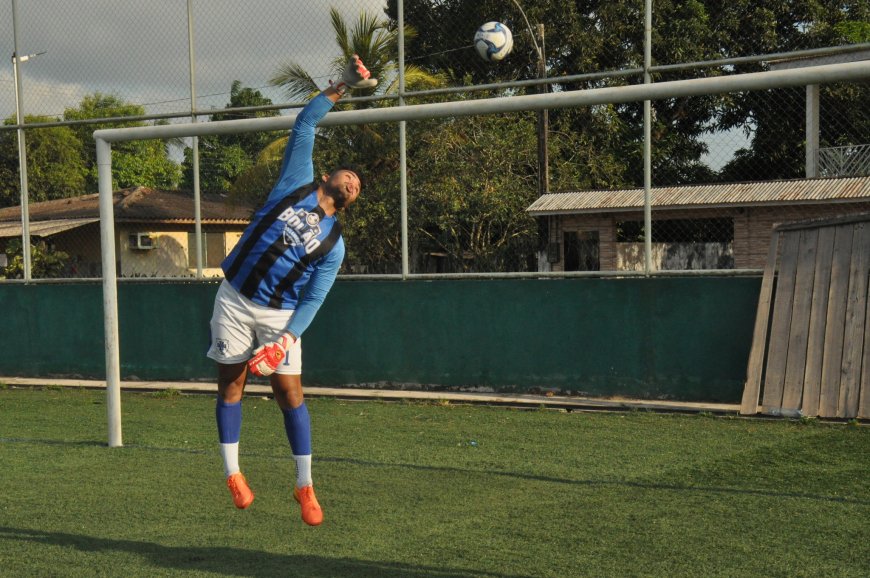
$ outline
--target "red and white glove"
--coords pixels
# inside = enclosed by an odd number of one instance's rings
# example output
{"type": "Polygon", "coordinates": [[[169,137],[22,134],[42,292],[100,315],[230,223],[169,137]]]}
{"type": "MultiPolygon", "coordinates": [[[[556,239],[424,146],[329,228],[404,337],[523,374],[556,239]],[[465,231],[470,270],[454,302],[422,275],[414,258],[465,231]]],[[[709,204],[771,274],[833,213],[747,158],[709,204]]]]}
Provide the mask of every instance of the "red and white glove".
{"type": "Polygon", "coordinates": [[[375,87],[378,83],[378,79],[370,78],[371,74],[357,54],[353,54],[350,58],[339,82],[334,85],[335,90],[341,94],[344,94],[348,88],[355,89],[363,89],[375,87]]]}
{"type": "Polygon", "coordinates": [[[263,345],[253,351],[253,356],[248,362],[248,366],[251,372],[260,376],[268,376],[274,373],[285,357],[288,349],[295,342],[295,338],[290,333],[285,333],[279,337],[277,341],[263,345]]]}

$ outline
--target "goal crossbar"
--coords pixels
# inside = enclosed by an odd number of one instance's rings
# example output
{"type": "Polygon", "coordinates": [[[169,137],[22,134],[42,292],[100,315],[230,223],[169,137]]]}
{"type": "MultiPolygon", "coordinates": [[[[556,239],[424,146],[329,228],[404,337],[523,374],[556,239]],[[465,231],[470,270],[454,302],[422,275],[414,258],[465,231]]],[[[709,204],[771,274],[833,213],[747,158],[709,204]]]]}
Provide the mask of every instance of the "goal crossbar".
{"type": "MultiPolygon", "coordinates": [[[[790,69],[656,83],[472,100],[331,112],[319,122],[317,126],[355,125],[516,112],[589,106],[602,104],[650,101],[665,99],[830,83],[870,78],[870,60],[790,69]]],[[[263,118],[96,130],[93,137],[110,142],[229,134],[260,131],[289,130],[295,122],[295,115],[263,118]]]]}

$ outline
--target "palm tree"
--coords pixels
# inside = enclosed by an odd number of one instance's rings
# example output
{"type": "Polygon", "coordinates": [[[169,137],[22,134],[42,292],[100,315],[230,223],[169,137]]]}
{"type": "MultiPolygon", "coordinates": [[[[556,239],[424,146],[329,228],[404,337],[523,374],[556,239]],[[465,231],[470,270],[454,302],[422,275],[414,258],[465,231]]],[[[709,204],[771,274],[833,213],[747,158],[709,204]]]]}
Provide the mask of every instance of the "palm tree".
{"type": "MultiPolygon", "coordinates": [[[[379,83],[374,89],[354,92],[355,97],[396,93],[398,89],[398,30],[390,26],[389,22],[363,10],[352,28],[334,7],[329,10],[339,54],[331,62],[330,73],[332,78],[339,79],[350,56],[357,53],[379,83]]],[[[268,192],[276,176],[287,140],[286,135],[263,148],[251,169],[237,177],[230,190],[230,197],[236,201],[257,204],[268,192]]],[[[371,169],[385,168],[383,154],[384,135],[374,125],[353,127],[332,127],[327,133],[346,143],[352,143],[361,164],[368,164],[371,169]]],[[[296,61],[288,61],[280,66],[270,82],[274,86],[283,87],[286,95],[291,101],[308,100],[321,90],[311,75],[296,61]]],[[[444,86],[447,82],[445,75],[431,73],[419,67],[405,64],[405,85],[412,90],[444,86]]],[[[406,26],[404,31],[406,42],[416,36],[416,30],[406,26]]],[[[348,105],[357,108],[370,107],[370,102],[359,102],[348,105]]]]}
{"type": "MultiPolygon", "coordinates": [[[[335,126],[318,132],[324,142],[315,149],[315,166],[331,168],[346,163],[358,165],[364,170],[365,198],[342,217],[345,237],[350,240],[345,266],[349,269],[359,266],[367,267],[369,272],[395,273],[400,269],[401,233],[396,215],[399,211],[399,197],[396,192],[399,158],[396,125],[365,125],[356,126],[335,126]]],[[[379,83],[374,89],[354,91],[353,96],[376,96],[398,93],[398,31],[385,20],[363,11],[351,26],[335,8],[330,8],[330,15],[338,51],[331,63],[329,73],[333,79],[339,79],[350,55],[358,54],[379,83]]],[[[285,137],[272,143],[263,150],[252,168],[237,178],[230,192],[231,198],[248,201],[257,206],[264,199],[277,176],[286,142],[285,137]]],[[[283,87],[287,98],[296,102],[309,99],[321,90],[310,73],[296,62],[290,61],[280,66],[271,81],[272,86],[283,87]]],[[[406,65],[404,69],[406,89],[419,90],[444,86],[448,82],[444,74],[433,74],[419,67],[406,65]]],[[[357,109],[372,106],[372,101],[352,101],[340,105],[357,109]]],[[[408,41],[417,35],[413,29],[405,27],[405,37],[408,41]]],[[[395,100],[380,101],[379,106],[390,106],[395,100]]]]}
{"type": "MultiPolygon", "coordinates": [[[[398,92],[398,30],[376,16],[362,11],[352,29],[339,12],[334,7],[329,10],[339,54],[331,63],[330,76],[339,79],[350,55],[358,54],[373,76],[380,80],[377,87],[366,92],[359,92],[355,95],[387,94],[398,92]]],[[[281,65],[270,82],[274,86],[283,87],[288,98],[292,100],[305,100],[321,90],[309,73],[296,61],[289,61],[281,65]]],[[[446,79],[442,74],[432,74],[419,67],[405,64],[405,87],[418,89],[445,85],[446,79]]],[[[411,27],[406,26],[404,32],[405,40],[409,41],[416,36],[416,31],[411,27]]]]}

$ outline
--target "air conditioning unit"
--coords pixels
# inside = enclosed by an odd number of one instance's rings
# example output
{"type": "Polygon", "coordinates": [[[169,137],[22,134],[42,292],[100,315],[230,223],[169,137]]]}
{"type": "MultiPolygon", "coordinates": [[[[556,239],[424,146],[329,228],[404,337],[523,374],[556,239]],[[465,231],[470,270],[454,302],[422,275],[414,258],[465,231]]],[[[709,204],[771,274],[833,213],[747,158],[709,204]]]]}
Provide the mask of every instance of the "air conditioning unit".
{"type": "Polygon", "coordinates": [[[129,235],[129,243],[130,249],[139,250],[151,250],[156,248],[156,241],[152,234],[153,233],[135,233],[129,235]]]}

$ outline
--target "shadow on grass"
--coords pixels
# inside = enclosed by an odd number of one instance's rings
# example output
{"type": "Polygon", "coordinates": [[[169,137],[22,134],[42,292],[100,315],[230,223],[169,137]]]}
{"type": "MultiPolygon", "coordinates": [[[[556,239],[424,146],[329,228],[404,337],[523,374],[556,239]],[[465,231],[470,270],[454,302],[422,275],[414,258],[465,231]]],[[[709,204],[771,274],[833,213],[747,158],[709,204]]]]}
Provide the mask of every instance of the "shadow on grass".
{"type": "Polygon", "coordinates": [[[0,437],[0,443],[17,443],[45,445],[74,446],[107,447],[107,443],[103,442],[103,443],[92,440],[82,440],[78,441],[70,440],[59,440],[36,438],[12,438],[0,437]]]}
{"type": "Polygon", "coordinates": [[[156,568],[194,572],[204,572],[230,576],[270,577],[286,575],[320,577],[355,576],[390,577],[417,577],[456,578],[472,576],[499,578],[510,578],[509,575],[486,572],[473,572],[431,567],[417,567],[399,563],[379,562],[311,555],[281,554],[227,547],[207,547],[169,546],[156,543],[102,538],[91,536],[36,530],[4,527],[0,526],[0,539],[26,542],[76,549],[83,552],[123,552],[141,556],[156,568]]]}
{"type": "MultiPolygon", "coordinates": [[[[618,486],[641,489],[706,493],[713,493],[795,499],[823,502],[851,504],[866,506],[870,505],[870,501],[856,498],[760,489],[660,483],[628,480],[629,479],[577,479],[563,478],[518,472],[491,470],[480,470],[447,466],[434,466],[417,464],[378,462],[353,458],[318,456],[314,459],[320,462],[346,464],[372,468],[396,468],[430,472],[472,474],[488,476],[506,477],[521,480],[581,486],[618,486]]],[[[16,438],[0,438],[0,443],[28,443],[49,445],[106,446],[95,442],[16,438]]],[[[188,448],[171,448],[136,445],[128,445],[127,448],[178,453],[199,454],[211,453],[211,450],[188,448]]],[[[278,456],[256,452],[245,452],[243,455],[260,459],[277,459],[287,461],[287,455],[278,456]]]]}
{"type": "Polygon", "coordinates": [[[618,486],[642,489],[705,493],[718,493],[783,498],[790,498],[816,501],[862,505],[870,505],[870,501],[853,498],[818,495],[805,493],[755,489],[660,483],[614,479],[610,480],[604,479],[570,479],[508,471],[466,469],[446,466],[429,466],[425,465],[375,462],[350,458],[320,457],[317,461],[350,464],[366,467],[396,468],[448,473],[477,474],[551,483],[584,486],[618,486]]]}

